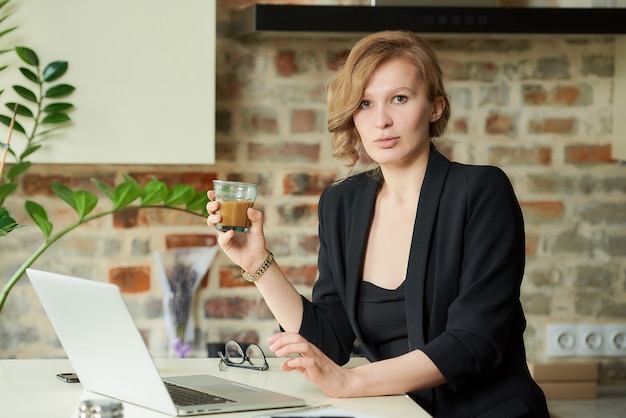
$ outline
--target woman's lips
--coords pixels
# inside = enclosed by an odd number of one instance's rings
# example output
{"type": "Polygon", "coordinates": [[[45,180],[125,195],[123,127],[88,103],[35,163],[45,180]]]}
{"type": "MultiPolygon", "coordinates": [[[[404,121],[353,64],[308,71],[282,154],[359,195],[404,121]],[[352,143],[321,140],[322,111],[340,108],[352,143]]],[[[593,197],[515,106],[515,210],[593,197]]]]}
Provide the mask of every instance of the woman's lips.
{"type": "Polygon", "coordinates": [[[390,148],[396,145],[399,140],[399,137],[380,137],[374,141],[375,145],[382,149],[385,149],[390,148]]]}

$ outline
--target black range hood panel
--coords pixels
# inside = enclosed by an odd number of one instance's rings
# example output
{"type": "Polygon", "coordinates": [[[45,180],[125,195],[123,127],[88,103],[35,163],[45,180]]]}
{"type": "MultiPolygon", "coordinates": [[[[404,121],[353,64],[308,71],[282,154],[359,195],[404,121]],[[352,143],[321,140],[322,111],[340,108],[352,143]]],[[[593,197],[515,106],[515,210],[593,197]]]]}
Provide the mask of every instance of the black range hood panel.
{"type": "Polygon", "coordinates": [[[626,33],[626,8],[551,8],[413,7],[402,7],[380,6],[373,7],[355,6],[310,6],[266,5],[258,4],[233,12],[233,36],[260,35],[320,35],[369,33],[382,30],[399,29],[408,30],[423,34],[446,34],[541,35],[559,34],[568,35],[590,35],[594,34],[617,35],[626,33]]]}

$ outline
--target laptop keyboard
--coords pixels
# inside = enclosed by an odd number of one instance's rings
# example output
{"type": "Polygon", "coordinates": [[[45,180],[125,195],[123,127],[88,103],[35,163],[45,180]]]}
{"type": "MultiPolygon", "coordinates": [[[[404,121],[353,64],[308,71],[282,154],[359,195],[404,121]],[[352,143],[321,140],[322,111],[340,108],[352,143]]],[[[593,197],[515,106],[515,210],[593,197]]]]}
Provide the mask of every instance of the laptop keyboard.
{"type": "Polygon", "coordinates": [[[172,383],[164,382],[174,403],[180,406],[187,406],[209,404],[218,404],[231,402],[235,402],[235,401],[222,397],[198,391],[184,387],[178,386],[172,383]]]}

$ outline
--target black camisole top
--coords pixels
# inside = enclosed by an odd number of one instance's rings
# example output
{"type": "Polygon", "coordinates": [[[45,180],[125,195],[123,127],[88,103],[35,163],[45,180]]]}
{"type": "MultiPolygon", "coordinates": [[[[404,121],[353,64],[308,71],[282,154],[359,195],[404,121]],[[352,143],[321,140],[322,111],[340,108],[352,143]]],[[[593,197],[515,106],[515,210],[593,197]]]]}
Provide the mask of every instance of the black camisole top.
{"type": "Polygon", "coordinates": [[[358,314],[358,320],[364,336],[368,343],[373,344],[378,350],[382,359],[396,357],[408,352],[408,344],[407,323],[405,306],[404,283],[394,290],[384,289],[370,282],[362,281],[360,292],[358,314]]]}

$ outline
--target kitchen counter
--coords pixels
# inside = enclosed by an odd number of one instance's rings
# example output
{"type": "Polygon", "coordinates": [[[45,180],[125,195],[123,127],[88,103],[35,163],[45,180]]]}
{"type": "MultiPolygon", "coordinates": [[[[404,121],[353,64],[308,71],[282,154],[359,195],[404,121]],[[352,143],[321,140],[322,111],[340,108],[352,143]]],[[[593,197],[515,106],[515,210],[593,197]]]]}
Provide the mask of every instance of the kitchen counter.
{"type": "Polygon", "coordinates": [[[626,410],[626,386],[598,386],[597,399],[565,400],[549,400],[548,403],[550,413],[552,418],[589,418],[593,417],[610,418],[623,418],[626,410]]]}

